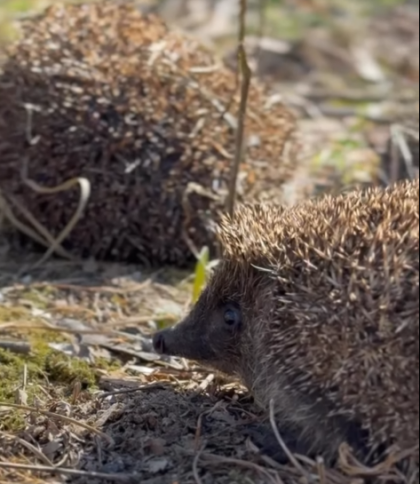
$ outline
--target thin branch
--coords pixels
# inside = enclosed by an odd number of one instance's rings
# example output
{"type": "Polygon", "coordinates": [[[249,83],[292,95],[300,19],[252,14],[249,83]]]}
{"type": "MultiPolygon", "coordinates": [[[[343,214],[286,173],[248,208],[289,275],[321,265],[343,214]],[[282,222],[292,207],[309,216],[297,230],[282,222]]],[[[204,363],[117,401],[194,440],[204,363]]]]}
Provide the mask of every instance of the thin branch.
{"type": "Polygon", "coordinates": [[[238,120],[238,127],[236,135],[235,154],[230,176],[229,194],[227,202],[227,209],[230,215],[233,215],[235,207],[237,187],[237,182],[240,166],[244,158],[244,144],[245,122],[247,111],[247,106],[252,73],[247,61],[247,57],[245,47],[246,26],[247,0],[240,0],[239,44],[238,48],[239,64],[239,68],[242,75],[241,96],[238,120]]]}
{"type": "Polygon", "coordinates": [[[212,454],[203,453],[201,456],[204,461],[211,465],[232,465],[251,470],[262,476],[264,476],[267,480],[264,482],[275,484],[277,484],[277,480],[276,480],[274,475],[269,472],[269,470],[256,464],[252,462],[233,458],[229,458],[212,454]]]}
{"type": "Polygon", "coordinates": [[[16,409],[29,412],[37,413],[43,415],[52,419],[56,419],[64,422],[84,429],[99,436],[107,441],[111,446],[114,445],[113,439],[108,435],[89,425],[66,416],[57,414],[47,411],[33,407],[21,405],[13,404],[5,402],[0,402],[0,407],[16,409]]]}
{"type": "Polygon", "coordinates": [[[31,353],[32,347],[29,343],[22,341],[6,341],[0,340],[0,349],[7,350],[13,353],[23,355],[28,355],[31,353]]]}
{"type": "Polygon", "coordinates": [[[0,435],[12,442],[16,442],[31,452],[41,461],[47,466],[54,467],[54,465],[43,452],[30,443],[16,436],[1,432],[0,435]]]}
{"type": "Polygon", "coordinates": [[[279,432],[276,421],[275,416],[275,411],[274,400],[270,400],[270,421],[273,431],[280,446],[285,453],[289,459],[291,463],[302,475],[308,482],[313,482],[312,478],[300,464],[285,443],[279,432]]]}
{"type": "Polygon", "coordinates": [[[45,466],[27,465],[8,462],[0,462],[0,468],[6,469],[23,470],[35,472],[43,472],[55,474],[61,474],[80,477],[87,477],[93,479],[100,479],[108,481],[121,482],[126,483],[139,482],[137,476],[133,475],[112,474],[108,474],[93,472],[87,472],[75,469],[61,468],[45,466]]]}
{"type": "Polygon", "coordinates": [[[203,455],[203,448],[197,452],[193,462],[193,473],[196,484],[203,484],[203,482],[201,479],[199,475],[199,470],[198,466],[202,453],[203,455]]]}
{"type": "Polygon", "coordinates": [[[71,179],[56,187],[52,188],[43,187],[39,185],[28,177],[28,160],[25,159],[22,166],[21,175],[23,183],[33,190],[35,193],[43,195],[51,195],[72,189],[75,185],[79,185],[80,189],[80,200],[76,211],[67,225],[58,236],[56,239],[50,235],[46,229],[43,234],[51,244],[44,256],[34,265],[34,269],[45,263],[53,254],[62,249],[61,244],[71,233],[82,217],[88,204],[91,194],[91,185],[88,179],[80,177],[71,179]]]}

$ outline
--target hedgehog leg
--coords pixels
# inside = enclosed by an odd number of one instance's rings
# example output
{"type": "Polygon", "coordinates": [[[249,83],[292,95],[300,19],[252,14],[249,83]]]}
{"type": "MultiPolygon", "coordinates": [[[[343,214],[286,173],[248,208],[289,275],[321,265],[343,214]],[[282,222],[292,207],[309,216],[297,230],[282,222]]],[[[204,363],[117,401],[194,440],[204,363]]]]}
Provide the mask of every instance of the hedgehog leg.
{"type": "MultiPolygon", "coordinates": [[[[269,424],[265,424],[261,423],[248,425],[243,432],[245,436],[250,438],[253,442],[260,450],[261,453],[275,460],[281,464],[285,464],[289,462],[289,458],[285,451],[283,450],[272,429],[269,424]]],[[[299,440],[293,432],[284,429],[281,433],[283,441],[292,454],[309,455],[311,449],[303,442],[299,440]]]]}
{"type": "MultiPolygon", "coordinates": [[[[329,465],[333,465],[338,457],[338,449],[339,445],[326,446],[314,445],[315,442],[308,438],[304,438],[298,431],[280,425],[279,428],[282,439],[289,451],[293,454],[303,455],[315,459],[321,455],[323,456],[325,462],[329,465]]],[[[274,433],[270,424],[266,423],[248,425],[244,431],[244,435],[251,438],[255,445],[260,448],[261,452],[282,464],[288,463],[290,459],[283,449],[274,433]]],[[[353,449],[358,457],[367,464],[372,461],[368,457],[369,453],[369,449],[367,445],[367,434],[361,431],[359,427],[348,423],[346,429],[347,442],[353,449]]]]}

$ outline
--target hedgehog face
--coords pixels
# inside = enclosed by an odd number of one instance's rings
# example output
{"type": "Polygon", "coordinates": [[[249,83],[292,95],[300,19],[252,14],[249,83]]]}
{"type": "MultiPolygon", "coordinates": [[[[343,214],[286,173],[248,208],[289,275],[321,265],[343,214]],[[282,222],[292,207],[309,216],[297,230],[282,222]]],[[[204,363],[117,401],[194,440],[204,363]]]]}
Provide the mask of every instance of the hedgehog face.
{"type": "Polygon", "coordinates": [[[239,342],[242,336],[244,325],[243,316],[240,304],[234,301],[214,300],[212,291],[208,288],[203,294],[195,307],[185,320],[173,328],[157,333],[154,338],[154,346],[157,352],[161,354],[182,357],[196,361],[206,366],[212,367],[226,374],[236,374],[239,370],[238,366],[241,359],[239,342]]]}
{"type": "Polygon", "coordinates": [[[270,278],[246,264],[240,269],[228,260],[224,260],[219,266],[199,300],[186,319],[173,328],[157,333],[154,338],[154,346],[157,352],[161,354],[182,357],[193,360],[226,374],[245,378],[253,367],[254,352],[252,347],[260,337],[261,324],[269,318],[271,303],[270,295],[272,290],[270,278]]]}

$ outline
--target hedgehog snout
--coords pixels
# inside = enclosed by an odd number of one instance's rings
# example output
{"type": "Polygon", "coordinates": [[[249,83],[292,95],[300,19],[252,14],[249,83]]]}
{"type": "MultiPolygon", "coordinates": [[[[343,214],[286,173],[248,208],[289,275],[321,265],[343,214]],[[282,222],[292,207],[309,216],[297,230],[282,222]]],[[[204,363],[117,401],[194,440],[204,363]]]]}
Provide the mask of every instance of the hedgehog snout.
{"type": "Polygon", "coordinates": [[[187,355],[192,357],[194,355],[190,355],[191,349],[195,346],[190,344],[179,325],[173,328],[166,329],[155,334],[153,338],[153,345],[156,352],[161,355],[182,357],[187,355]]]}
{"type": "Polygon", "coordinates": [[[187,320],[173,327],[156,333],[153,338],[153,345],[156,352],[161,355],[179,357],[197,361],[205,361],[214,360],[217,356],[207,341],[206,335],[202,332],[200,327],[195,327],[191,324],[191,320],[187,320]]]}
{"type": "Polygon", "coordinates": [[[153,346],[155,350],[158,354],[164,355],[168,354],[167,351],[168,347],[167,349],[166,337],[167,331],[163,331],[156,333],[153,338],[153,346]]]}

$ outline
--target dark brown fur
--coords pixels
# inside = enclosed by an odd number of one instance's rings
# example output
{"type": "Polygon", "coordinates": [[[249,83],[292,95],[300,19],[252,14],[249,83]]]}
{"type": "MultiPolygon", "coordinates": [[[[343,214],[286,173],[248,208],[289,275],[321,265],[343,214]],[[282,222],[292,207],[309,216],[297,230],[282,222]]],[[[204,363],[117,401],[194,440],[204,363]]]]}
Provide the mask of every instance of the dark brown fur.
{"type": "Polygon", "coordinates": [[[224,256],[211,281],[189,316],[178,326],[156,336],[155,345],[159,351],[192,359],[238,377],[252,390],[261,407],[268,409],[273,400],[279,425],[291,433],[308,451],[334,458],[341,443],[348,441],[364,459],[366,452],[395,445],[404,450],[415,448],[419,442],[419,182],[400,184],[386,190],[377,189],[307,202],[292,209],[283,210],[273,206],[241,207],[233,219],[225,218],[220,230],[220,238],[224,248],[224,256]],[[241,314],[236,325],[227,327],[225,320],[226,308],[233,308],[234,314],[241,314]]]}

